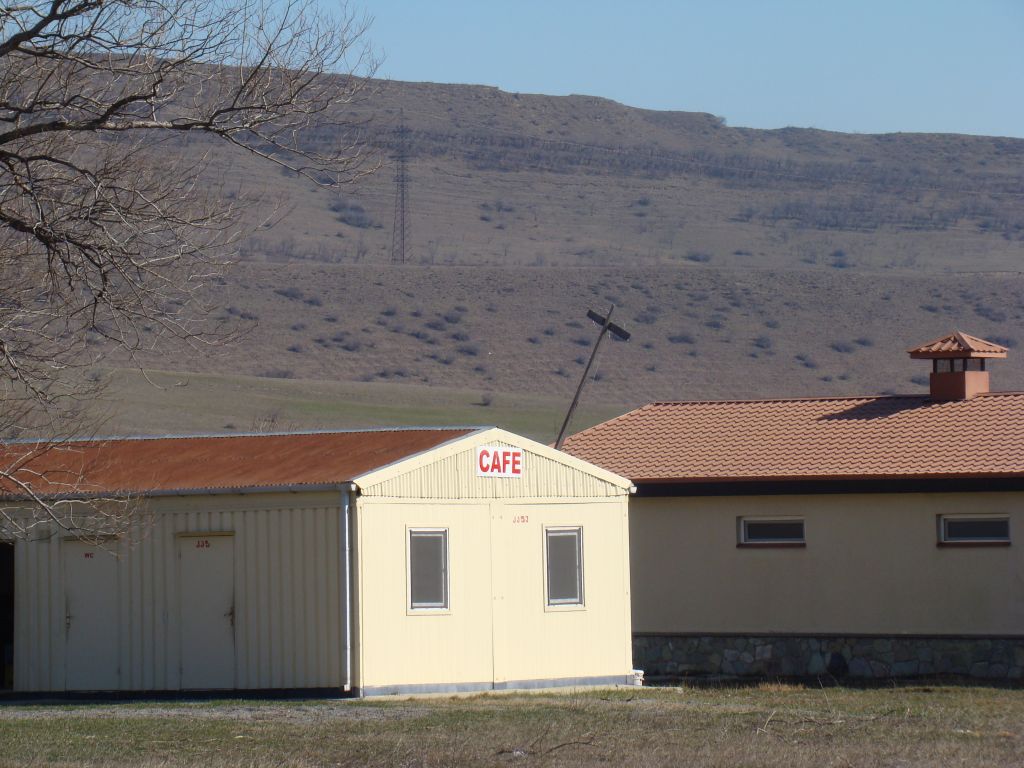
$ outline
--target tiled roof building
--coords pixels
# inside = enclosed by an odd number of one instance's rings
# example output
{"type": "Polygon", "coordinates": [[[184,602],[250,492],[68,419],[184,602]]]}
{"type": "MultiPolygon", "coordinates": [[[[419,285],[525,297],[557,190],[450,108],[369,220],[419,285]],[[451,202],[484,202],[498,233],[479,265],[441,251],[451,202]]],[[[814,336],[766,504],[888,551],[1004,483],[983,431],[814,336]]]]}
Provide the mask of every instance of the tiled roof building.
{"type": "Polygon", "coordinates": [[[1006,357],[1006,348],[958,331],[908,351],[912,358],[933,360],[930,391],[927,395],[715,401],[655,402],[569,437],[562,446],[568,452],[628,477],[636,484],[887,479],[1024,478],[1024,392],[989,392],[989,374],[984,368],[985,359],[1006,357]]]}
{"type": "Polygon", "coordinates": [[[1007,357],[1006,347],[958,331],[907,351],[913,359],[932,360],[928,395],[652,403],[567,438],[563,450],[631,479],[638,491],[629,506],[635,664],[652,676],[719,675],[865,677],[955,675],[1024,679],[1024,557],[1017,538],[1024,532],[1024,392],[990,392],[987,360],[1007,357]]]}

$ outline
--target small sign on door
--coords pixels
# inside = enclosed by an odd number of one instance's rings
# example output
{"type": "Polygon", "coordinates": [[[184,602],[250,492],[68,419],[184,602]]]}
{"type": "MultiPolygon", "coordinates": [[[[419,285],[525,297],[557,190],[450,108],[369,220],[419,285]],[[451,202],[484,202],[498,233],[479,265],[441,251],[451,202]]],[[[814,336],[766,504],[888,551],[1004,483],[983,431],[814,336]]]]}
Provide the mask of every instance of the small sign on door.
{"type": "Polygon", "coordinates": [[[476,476],[489,477],[522,478],[523,474],[523,449],[498,446],[479,446],[476,450],[476,476]]]}

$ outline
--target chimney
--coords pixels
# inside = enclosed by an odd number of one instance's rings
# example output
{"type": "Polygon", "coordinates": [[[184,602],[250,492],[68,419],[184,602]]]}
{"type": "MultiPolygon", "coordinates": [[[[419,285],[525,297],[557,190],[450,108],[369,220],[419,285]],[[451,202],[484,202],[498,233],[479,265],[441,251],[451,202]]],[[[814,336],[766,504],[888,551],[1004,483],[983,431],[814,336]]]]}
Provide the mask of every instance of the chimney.
{"type": "Polygon", "coordinates": [[[935,401],[967,400],[990,391],[989,374],[986,368],[986,359],[1007,358],[1007,348],[961,332],[956,332],[907,351],[912,359],[932,359],[932,371],[930,377],[930,398],[935,401]]]}

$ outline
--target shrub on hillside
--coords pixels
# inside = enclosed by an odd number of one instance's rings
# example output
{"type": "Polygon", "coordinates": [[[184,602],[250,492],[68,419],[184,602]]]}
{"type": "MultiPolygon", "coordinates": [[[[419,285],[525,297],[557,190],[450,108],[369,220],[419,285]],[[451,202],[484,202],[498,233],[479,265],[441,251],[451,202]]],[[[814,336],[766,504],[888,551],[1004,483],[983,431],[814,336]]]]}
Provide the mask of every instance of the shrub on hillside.
{"type": "Polygon", "coordinates": [[[1007,317],[1006,313],[991,306],[984,304],[977,304],[974,308],[974,312],[979,316],[988,320],[994,323],[1002,323],[1006,321],[1007,317]]]}
{"type": "Polygon", "coordinates": [[[336,218],[340,222],[356,228],[365,229],[377,226],[374,221],[367,213],[363,207],[358,204],[348,201],[341,197],[336,197],[329,205],[329,210],[336,214],[336,218]]]}
{"type": "Polygon", "coordinates": [[[675,334],[667,337],[669,342],[675,344],[687,344],[691,345],[695,343],[694,337],[687,333],[683,333],[679,334],[675,334]]]}
{"type": "Polygon", "coordinates": [[[661,311],[659,307],[655,306],[649,306],[644,310],[633,317],[634,322],[644,325],[650,325],[654,324],[658,321],[661,311]]]}

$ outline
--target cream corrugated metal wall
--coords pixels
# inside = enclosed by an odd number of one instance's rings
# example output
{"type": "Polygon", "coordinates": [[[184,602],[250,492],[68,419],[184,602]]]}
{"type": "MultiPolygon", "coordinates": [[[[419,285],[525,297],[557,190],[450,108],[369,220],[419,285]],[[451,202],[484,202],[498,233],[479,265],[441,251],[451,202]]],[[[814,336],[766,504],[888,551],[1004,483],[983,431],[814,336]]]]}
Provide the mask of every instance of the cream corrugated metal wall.
{"type": "Polygon", "coordinates": [[[616,484],[589,472],[570,457],[550,452],[546,455],[486,434],[456,446],[447,454],[431,452],[410,460],[376,481],[361,481],[356,511],[359,687],[372,692],[399,692],[411,685],[438,691],[472,685],[479,689],[526,682],[607,678],[623,682],[632,670],[628,525],[628,481],[616,484]],[[450,609],[421,613],[408,609],[406,545],[409,528],[446,528],[449,532],[450,609]],[[545,527],[579,526],[583,528],[585,606],[560,608],[545,605],[545,527]],[[524,448],[523,475],[519,478],[478,477],[475,464],[477,446],[524,448]]]}
{"type": "Polygon", "coordinates": [[[503,441],[485,441],[484,443],[474,443],[467,449],[446,457],[424,463],[410,462],[410,470],[376,484],[362,488],[362,495],[370,497],[405,498],[487,499],[564,498],[598,498],[627,495],[625,490],[580,469],[556,461],[524,448],[524,476],[518,479],[504,478],[477,477],[475,464],[477,444],[482,444],[512,448],[520,447],[503,441]]]}
{"type": "Polygon", "coordinates": [[[403,686],[456,686],[469,684],[484,688],[514,682],[615,677],[621,683],[632,670],[627,498],[586,501],[548,499],[541,502],[425,502],[372,499],[360,502],[357,514],[360,598],[359,686],[369,689],[401,690],[403,686]],[[406,543],[409,528],[448,528],[449,534],[450,610],[418,613],[408,609],[406,543]],[[545,527],[579,526],[583,528],[585,606],[561,608],[547,607],[545,597],[545,527]]]}
{"type": "MultiPolygon", "coordinates": [[[[180,610],[187,610],[178,593],[177,540],[182,533],[229,532],[234,536],[235,687],[239,689],[340,687],[345,683],[343,621],[344,596],[339,524],[340,495],[323,493],[246,496],[209,496],[151,500],[153,522],[131,547],[120,546],[117,570],[118,616],[109,618],[117,624],[119,671],[106,690],[175,690],[181,686],[180,610]]],[[[62,537],[16,543],[15,689],[23,691],[57,691],[65,689],[65,653],[66,635],[62,537]]]]}

